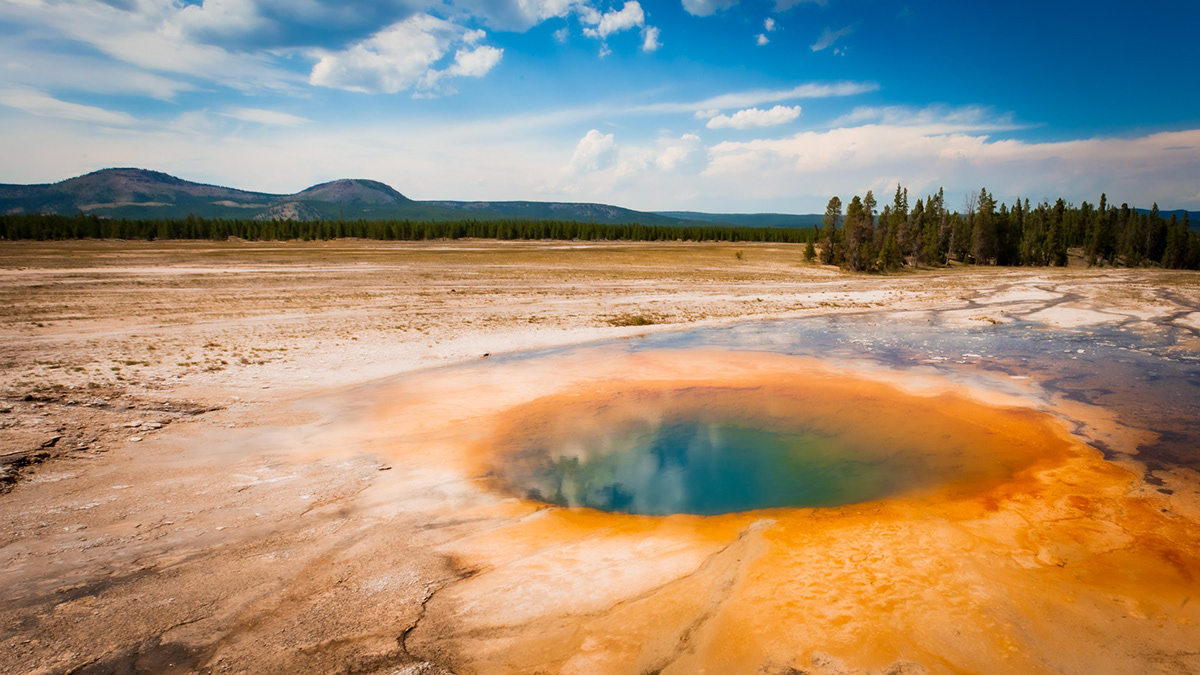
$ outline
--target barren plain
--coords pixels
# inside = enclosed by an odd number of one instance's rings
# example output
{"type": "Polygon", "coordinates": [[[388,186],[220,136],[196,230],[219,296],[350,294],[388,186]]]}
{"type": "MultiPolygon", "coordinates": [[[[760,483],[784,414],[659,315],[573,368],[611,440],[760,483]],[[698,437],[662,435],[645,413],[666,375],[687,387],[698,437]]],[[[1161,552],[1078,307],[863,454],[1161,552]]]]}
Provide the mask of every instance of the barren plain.
{"type": "Polygon", "coordinates": [[[0,260],[0,673],[218,672],[473,673],[1190,673],[1200,669],[1200,474],[1187,465],[1147,465],[1137,454],[1157,432],[1100,404],[1048,395],[1036,376],[1014,375],[1001,387],[972,387],[967,380],[784,355],[714,350],[632,352],[619,344],[664,331],[808,317],[935,317],[950,330],[998,326],[1019,320],[1075,331],[1106,325],[1143,335],[1172,332],[1171,354],[1190,360],[1200,351],[1200,274],[1126,269],[951,269],[882,276],[851,275],[802,261],[802,245],[500,241],[262,243],[232,242],[2,242],[0,260]],[[646,517],[558,507],[497,490],[489,480],[498,443],[555,414],[555,396],[601,410],[621,391],[782,390],[799,382],[868,400],[892,429],[923,411],[956,419],[979,457],[1019,446],[1030,455],[1001,480],[919,490],[856,506],[756,511],[713,517],[646,517]],[[545,348],[545,357],[511,356],[545,348]]]}

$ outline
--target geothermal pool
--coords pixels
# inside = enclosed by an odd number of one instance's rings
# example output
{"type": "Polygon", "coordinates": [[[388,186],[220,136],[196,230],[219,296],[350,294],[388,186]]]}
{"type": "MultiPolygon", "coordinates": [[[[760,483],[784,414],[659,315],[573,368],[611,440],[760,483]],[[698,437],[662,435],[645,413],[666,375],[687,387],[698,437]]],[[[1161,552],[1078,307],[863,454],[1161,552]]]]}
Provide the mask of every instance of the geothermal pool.
{"type": "Polygon", "coordinates": [[[388,458],[393,468],[374,496],[380,509],[420,514],[432,547],[462,571],[459,578],[435,589],[405,647],[463,673],[674,673],[1187,672],[1200,662],[1200,489],[1197,399],[1200,365],[1197,335],[1188,328],[1138,324],[1053,328],[1027,320],[997,325],[945,324],[937,314],[876,313],[693,330],[506,356],[397,378],[355,391],[354,441],[388,458]]]}
{"type": "MultiPolygon", "coordinates": [[[[503,491],[532,500],[605,511],[660,516],[675,514],[716,515],[780,508],[829,507],[863,503],[895,495],[939,488],[977,489],[1013,478],[1017,472],[1054,455],[1051,448],[1014,433],[1010,425],[1021,425],[1017,414],[1006,410],[1005,432],[997,435],[989,423],[997,412],[958,401],[900,395],[848,374],[834,378],[811,372],[785,375],[760,374],[717,386],[691,385],[681,387],[633,381],[588,395],[568,394],[538,400],[510,411],[504,427],[494,440],[493,470],[503,491]]],[[[709,352],[696,364],[703,368],[703,358],[722,358],[709,352]]]]}

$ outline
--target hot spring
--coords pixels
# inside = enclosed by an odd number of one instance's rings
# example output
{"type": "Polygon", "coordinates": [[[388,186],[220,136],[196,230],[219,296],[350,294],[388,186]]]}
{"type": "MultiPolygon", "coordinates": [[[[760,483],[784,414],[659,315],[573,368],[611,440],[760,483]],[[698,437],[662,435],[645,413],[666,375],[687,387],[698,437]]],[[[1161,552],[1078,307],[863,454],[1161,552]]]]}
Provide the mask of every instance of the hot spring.
{"type": "Polygon", "coordinates": [[[934,664],[928,672],[1140,672],[1146,653],[1169,654],[1196,638],[1197,525],[1200,497],[1191,468],[1148,470],[1133,462],[1195,461],[1195,362],[1171,344],[1145,344],[1126,332],[1112,337],[1018,327],[954,330],[868,318],[745,325],[501,356],[385,382],[366,390],[378,404],[361,423],[346,422],[355,446],[386,450],[390,469],[372,494],[382,523],[408,522],[407,533],[445,554],[456,576],[427,601],[423,620],[404,640],[415,653],[460,653],[462,673],[762,672],[923,672],[913,664],[934,664]],[[1154,424],[1156,433],[1127,424],[1132,419],[1154,424]]]}
{"type": "Polygon", "coordinates": [[[1024,411],[990,407],[951,395],[917,396],[877,382],[815,371],[784,376],[767,373],[737,382],[717,385],[652,382],[545,397],[509,412],[496,444],[492,473],[500,489],[514,495],[558,505],[655,516],[675,514],[714,515],[787,507],[827,507],[868,502],[896,495],[936,491],[954,494],[980,491],[1009,480],[1038,461],[1053,460],[1059,445],[1024,411]]]}

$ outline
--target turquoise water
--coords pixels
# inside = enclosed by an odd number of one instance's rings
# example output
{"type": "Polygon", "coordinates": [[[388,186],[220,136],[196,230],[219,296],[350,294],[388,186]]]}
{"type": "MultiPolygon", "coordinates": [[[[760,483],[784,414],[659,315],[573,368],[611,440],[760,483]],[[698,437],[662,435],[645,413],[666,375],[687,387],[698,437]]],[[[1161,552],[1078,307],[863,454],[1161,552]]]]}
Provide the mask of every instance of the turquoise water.
{"type": "MultiPolygon", "coordinates": [[[[1032,379],[1049,393],[1114,410],[1122,419],[1157,432],[1159,440],[1139,448],[1138,460],[1152,470],[1182,467],[1200,471],[1200,415],[1196,404],[1200,397],[1200,351],[1180,348],[1183,342],[1200,336],[1200,331],[1186,326],[1165,325],[1157,332],[1138,331],[1124,324],[1093,326],[1076,329],[1052,328],[1029,321],[972,327],[944,326],[935,312],[927,320],[870,312],[864,314],[754,322],[648,335],[617,343],[632,352],[665,349],[712,348],[772,352],[856,362],[873,362],[892,370],[918,369],[952,377],[979,370],[1032,379]]],[[[556,350],[527,353],[513,358],[535,358],[556,350]]],[[[1106,445],[1094,440],[1095,447],[1109,455],[1106,445]]]]}
{"type": "Polygon", "coordinates": [[[652,515],[682,514],[712,515],[776,507],[820,507],[865,502],[889,495],[901,485],[905,471],[884,461],[865,462],[836,439],[810,432],[752,428],[723,420],[677,419],[651,425],[642,423],[603,438],[574,440],[571,455],[556,455],[552,448],[532,448],[537,458],[521,480],[531,498],[562,505],[588,507],[606,511],[652,515]]]}

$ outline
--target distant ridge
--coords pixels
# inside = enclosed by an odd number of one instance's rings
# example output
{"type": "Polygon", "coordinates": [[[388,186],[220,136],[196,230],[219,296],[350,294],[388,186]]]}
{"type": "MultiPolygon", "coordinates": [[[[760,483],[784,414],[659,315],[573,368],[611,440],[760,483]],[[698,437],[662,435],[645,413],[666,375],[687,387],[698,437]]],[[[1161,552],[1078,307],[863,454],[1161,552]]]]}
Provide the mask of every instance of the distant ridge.
{"type": "Polygon", "coordinates": [[[189,215],[212,219],[293,220],[400,220],[445,221],[510,219],[533,220],[567,220],[600,224],[689,225],[710,225],[713,221],[695,221],[601,204],[511,201],[507,202],[414,201],[385,183],[364,179],[341,179],[315,185],[292,195],[260,193],[187,181],[162,172],[133,168],[110,168],[51,184],[23,185],[0,184],[0,214],[49,213],[68,215],[83,213],[104,217],[134,219],[185,218],[189,215]]]}
{"type": "MultiPolygon", "coordinates": [[[[474,202],[444,201],[424,202],[431,205],[460,211],[459,217],[473,217],[482,213],[508,218],[528,220],[565,220],[606,224],[637,223],[648,225],[672,225],[699,224],[694,220],[655,213],[641,212],[609,205],[589,203],[532,202],[526,201],[474,202]]],[[[702,224],[714,221],[703,221],[702,224]]]]}
{"type": "Polygon", "coordinates": [[[745,214],[709,213],[686,211],[663,211],[658,214],[676,218],[751,227],[786,227],[790,228],[818,226],[822,223],[823,214],[783,214],[773,213],[745,214]]]}
{"type": "MultiPolygon", "coordinates": [[[[315,185],[294,194],[263,193],[193,182],[158,171],[135,168],[108,168],[52,184],[13,185],[0,183],[0,214],[49,213],[66,215],[85,214],[135,220],[185,218],[189,215],[212,219],[301,220],[385,220],[444,221],[513,219],[518,220],[555,220],[602,224],[634,224],[666,226],[803,228],[821,224],[821,214],[737,214],[684,211],[643,212],[605,204],[521,201],[414,201],[383,182],[365,179],[341,179],[315,185]]],[[[1191,228],[1200,231],[1200,212],[1188,212],[1191,228]]],[[[1183,217],[1184,211],[1162,210],[1162,217],[1183,217]]]]}

